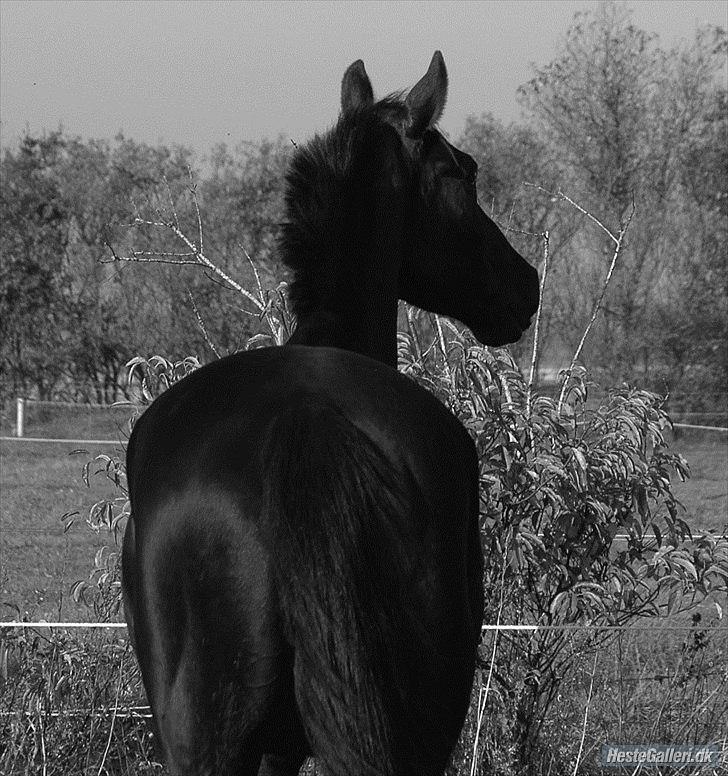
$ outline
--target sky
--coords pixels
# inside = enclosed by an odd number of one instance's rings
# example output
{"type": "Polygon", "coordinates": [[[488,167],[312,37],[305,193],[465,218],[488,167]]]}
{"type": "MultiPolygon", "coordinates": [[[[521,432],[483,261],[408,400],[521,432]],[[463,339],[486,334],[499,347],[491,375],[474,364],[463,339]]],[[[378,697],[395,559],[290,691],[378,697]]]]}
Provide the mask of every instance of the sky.
{"type": "MultiPolygon", "coordinates": [[[[281,133],[299,142],[331,125],[338,113],[341,76],[350,62],[362,57],[378,96],[412,85],[425,73],[434,49],[442,49],[450,76],[449,102],[441,126],[453,136],[461,130],[467,115],[489,111],[506,122],[520,118],[516,89],[533,75],[533,67],[552,60],[575,12],[596,7],[590,0],[482,0],[478,2],[303,2],[126,1],[42,2],[0,0],[0,143],[13,146],[26,129],[34,133],[62,128],[85,138],[111,138],[119,131],[139,141],[187,145],[204,155],[215,143],[272,138],[281,133]]],[[[665,46],[692,36],[697,26],[707,23],[728,26],[728,4],[723,0],[636,0],[628,4],[639,27],[658,34],[665,46]]]]}

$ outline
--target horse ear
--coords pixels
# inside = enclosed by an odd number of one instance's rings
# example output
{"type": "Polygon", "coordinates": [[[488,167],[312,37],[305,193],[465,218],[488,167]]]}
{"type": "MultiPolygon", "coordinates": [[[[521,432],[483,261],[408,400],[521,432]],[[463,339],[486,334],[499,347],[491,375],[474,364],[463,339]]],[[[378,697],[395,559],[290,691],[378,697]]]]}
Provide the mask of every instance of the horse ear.
{"type": "Polygon", "coordinates": [[[342,111],[345,113],[371,105],[373,101],[373,92],[370,80],[365,70],[363,61],[359,59],[348,67],[343,77],[341,89],[341,95],[342,111]]]}
{"type": "Polygon", "coordinates": [[[438,121],[444,109],[447,97],[448,80],[447,72],[442,54],[439,50],[434,53],[427,72],[411,90],[407,96],[405,102],[410,112],[410,123],[406,133],[410,137],[421,137],[426,130],[438,121]]]}

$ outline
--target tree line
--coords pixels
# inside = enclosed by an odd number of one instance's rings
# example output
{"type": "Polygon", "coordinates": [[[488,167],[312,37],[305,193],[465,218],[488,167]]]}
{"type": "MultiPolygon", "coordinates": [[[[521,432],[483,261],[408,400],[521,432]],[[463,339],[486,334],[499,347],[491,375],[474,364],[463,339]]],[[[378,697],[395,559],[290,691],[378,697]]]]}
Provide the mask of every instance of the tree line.
{"type": "Polygon", "coordinates": [[[227,149],[223,145],[213,151],[204,174],[190,148],[150,146],[119,135],[113,140],[82,140],[59,131],[40,137],[25,135],[16,149],[7,149],[3,155],[0,212],[2,218],[0,286],[0,353],[3,389],[8,393],[104,402],[120,399],[124,389],[122,375],[126,362],[137,354],[197,352],[202,359],[212,357],[192,309],[199,311],[212,338],[226,350],[236,350],[255,329],[255,321],[240,313],[239,299],[191,268],[154,263],[128,265],[112,262],[114,248],[141,239],[145,248],[170,249],[158,239],[154,245],[132,227],[139,212],[155,212],[171,198],[178,199],[181,217],[192,218],[186,190],[196,185],[203,204],[208,248],[231,274],[250,280],[241,245],[265,267],[273,267],[273,250],[280,206],[280,184],[285,158],[281,142],[227,149]]]}
{"type": "MultiPolygon", "coordinates": [[[[576,15],[555,57],[518,90],[524,119],[507,125],[488,113],[469,117],[457,143],[479,162],[479,199],[525,256],[542,265],[547,232],[550,267],[543,308],[544,362],[559,365],[574,348],[608,268],[612,246],[585,211],[616,233],[634,210],[617,270],[582,358],[587,365],[611,381],[628,381],[681,395],[689,409],[713,408],[728,378],[728,290],[725,251],[728,240],[728,95],[725,84],[726,31],[718,28],[701,28],[693,38],[669,48],[633,24],[629,10],[608,2],[588,13],[576,15]]],[[[203,360],[238,349],[259,329],[259,317],[241,309],[240,296],[198,268],[146,261],[144,252],[180,252],[169,235],[141,232],[134,219],[172,209],[190,234],[197,234],[199,205],[206,251],[222,269],[244,285],[256,284],[250,257],[268,288],[285,278],[274,249],[282,213],[283,172],[292,146],[288,139],[216,147],[204,158],[187,148],[142,144],[122,135],[110,140],[83,140],[59,130],[42,136],[26,135],[1,159],[0,378],[4,393],[108,402],[124,395],[123,369],[132,356],[159,353],[174,358],[194,353],[203,360]],[[133,244],[139,260],[133,264],[113,260],[133,244]]]]}

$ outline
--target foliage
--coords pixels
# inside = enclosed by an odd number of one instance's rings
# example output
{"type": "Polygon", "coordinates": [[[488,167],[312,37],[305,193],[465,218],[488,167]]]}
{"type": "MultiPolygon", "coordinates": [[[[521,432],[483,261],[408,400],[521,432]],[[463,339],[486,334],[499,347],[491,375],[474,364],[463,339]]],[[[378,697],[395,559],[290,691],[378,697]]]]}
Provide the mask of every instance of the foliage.
{"type": "Polygon", "coordinates": [[[283,178],[291,145],[279,137],[275,142],[264,140],[259,144],[243,143],[232,150],[223,144],[213,149],[210,159],[211,172],[202,182],[199,192],[207,214],[206,229],[210,236],[210,249],[225,267],[233,268],[240,265],[241,245],[261,265],[274,264],[275,245],[281,218],[283,194],[283,178]]]}
{"type": "MultiPolygon", "coordinates": [[[[725,410],[721,400],[728,377],[728,277],[723,255],[728,236],[728,100],[721,76],[727,42],[724,30],[701,28],[694,39],[667,49],[633,23],[628,9],[606,1],[575,18],[555,59],[535,69],[534,77],[519,89],[527,120],[506,126],[488,114],[469,118],[458,142],[480,165],[479,196],[522,254],[541,260],[541,234],[549,231],[553,279],[546,290],[540,352],[546,366],[557,364],[575,348],[583,320],[602,281],[611,245],[588,231],[585,218],[531,184],[568,192],[605,223],[618,223],[635,201],[636,213],[625,248],[622,269],[612,285],[595,336],[584,354],[593,372],[612,384],[625,380],[672,394],[674,404],[687,411],[725,410]]],[[[193,169],[195,195],[207,215],[203,249],[219,268],[251,288],[255,282],[245,252],[254,259],[265,289],[282,277],[274,251],[281,216],[282,173],[291,145],[281,139],[214,148],[203,163],[187,149],[145,145],[120,135],[112,141],[78,139],[58,132],[42,137],[26,137],[2,159],[1,209],[3,266],[0,275],[0,360],[3,384],[13,391],[46,397],[112,401],[123,395],[123,364],[134,354],[191,352],[201,358],[238,349],[258,329],[255,318],[241,315],[238,296],[206,282],[205,268],[147,261],[142,268],[110,261],[110,248],[127,255],[129,245],[161,255],[180,248],[172,233],[145,229],[135,219],[155,220],[154,213],[174,210],[185,234],[195,233],[197,216],[188,195],[193,169]],[[195,316],[177,316],[180,308],[192,308],[195,316]]],[[[527,339],[513,350],[518,357],[530,347],[527,339]]]]}
{"type": "MultiPolygon", "coordinates": [[[[545,625],[626,625],[640,619],[685,612],[710,593],[722,597],[728,592],[728,539],[709,535],[693,536],[684,510],[672,494],[671,478],[689,476],[687,462],[668,448],[664,433],[671,426],[660,395],[624,386],[611,390],[599,402],[588,399],[590,386],[582,369],[560,378],[566,385],[565,404],[530,388],[507,350],[492,352],[476,343],[471,336],[442,320],[447,335],[422,344],[422,325],[400,333],[400,367],[432,389],[457,415],[475,439],[481,464],[481,516],[486,568],[486,621],[545,625]]],[[[538,747],[542,725],[565,679],[585,657],[608,646],[618,631],[596,631],[574,648],[568,632],[547,629],[534,634],[525,645],[514,642],[510,649],[502,650],[493,671],[497,693],[513,699],[511,730],[517,761],[525,769],[538,747]]]]}
{"type": "Polygon", "coordinates": [[[25,137],[16,155],[6,154],[2,166],[2,186],[0,190],[0,216],[3,226],[0,236],[0,248],[3,258],[0,268],[0,356],[3,373],[7,375],[15,392],[26,389],[28,384],[35,383],[42,398],[51,393],[60,366],[55,359],[63,344],[63,333],[68,319],[61,279],[63,272],[62,256],[68,240],[64,228],[65,216],[58,178],[52,171],[63,153],[63,143],[59,135],[54,133],[40,141],[25,137]]]}
{"type": "MultiPolygon", "coordinates": [[[[575,362],[559,377],[558,398],[536,387],[534,370],[527,381],[508,351],[487,349],[446,320],[405,307],[401,319],[407,322],[398,339],[400,369],[435,393],[454,411],[475,439],[481,465],[481,521],[486,562],[487,622],[509,621],[542,626],[527,642],[490,657],[489,671],[499,694],[512,699],[504,723],[513,746],[506,760],[523,771],[544,746],[543,725],[567,676],[583,658],[609,646],[618,631],[591,630],[575,644],[566,631],[551,626],[623,626],[643,618],[679,614],[710,594],[728,593],[728,542],[725,537],[694,536],[682,508],[672,493],[671,478],[688,476],[687,462],[670,451],[664,434],[670,424],[661,395],[623,385],[594,401],[585,370],[575,362]]],[[[254,305],[269,334],[250,338],[248,347],[279,342],[290,329],[284,295],[264,292],[256,273],[257,292],[252,293],[224,273],[204,251],[201,220],[196,226],[197,241],[186,236],[175,206],[151,219],[136,219],[145,229],[171,231],[189,252],[132,249],[128,261],[140,256],[201,264],[254,305]]],[[[157,357],[130,361],[131,374],[139,377],[139,399],[144,404],[199,364],[195,359],[173,362],[157,357]]],[[[598,314],[620,254],[629,221],[621,223],[618,238],[590,213],[559,192],[554,201],[567,201],[612,239],[612,264],[589,316],[582,318],[583,342],[598,314]]],[[[75,590],[103,605],[114,598],[116,561],[111,555],[99,558],[90,580],[75,590]]],[[[128,503],[121,499],[94,507],[92,523],[117,529],[128,515],[128,503]]],[[[101,460],[103,472],[123,482],[123,466],[119,460],[101,460]]],[[[540,319],[535,326],[532,363],[538,362],[540,319]]],[[[544,245],[544,258],[549,258],[550,235],[538,234],[544,245]]],[[[476,734],[473,749],[476,757],[484,752],[476,734]]],[[[196,190],[191,195],[197,209],[196,190]]]]}
{"type": "MultiPolygon", "coordinates": [[[[400,369],[436,393],[458,416],[475,439],[481,464],[481,520],[486,566],[486,622],[514,622],[544,625],[626,625],[644,618],[681,614],[709,595],[724,596],[728,590],[728,539],[691,533],[687,515],[672,493],[672,476],[687,477],[690,471],[682,457],[670,451],[664,433],[671,426],[660,395],[622,385],[593,402],[584,370],[562,376],[566,388],[564,404],[530,387],[506,349],[490,351],[448,322],[410,308],[406,312],[407,328],[399,334],[400,369]]],[[[591,631],[576,640],[567,631],[546,629],[491,654],[483,649],[483,664],[493,675],[494,695],[511,698],[512,703],[499,707],[501,724],[507,729],[513,748],[504,761],[523,769],[545,746],[543,727],[567,679],[586,658],[610,647],[620,632],[611,630],[591,631]]],[[[145,403],[199,365],[193,360],[173,362],[157,357],[149,360],[136,359],[129,365],[139,382],[145,403]]],[[[89,580],[75,589],[94,603],[99,614],[118,596],[118,558],[101,553],[89,580]]],[[[89,518],[95,527],[117,531],[129,513],[127,500],[96,504],[89,518]]],[[[123,486],[123,463],[103,456],[98,469],[123,486]]],[[[487,759],[494,757],[492,740],[475,741],[475,751],[487,759]]]]}
{"type": "MultiPolygon", "coordinates": [[[[723,391],[728,377],[728,307],[725,247],[728,236],[728,143],[728,103],[722,79],[728,42],[724,29],[702,27],[691,40],[666,51],[656,38],[633,25],[630,10],[615,2],[603,2],[587,13],[577,14],[555,59],[537,69],[533,78],[519,90],[533,130],[547,149],[549,176],[533,182],[555,179],[588,209],[608,222],[620,221],[635,203],[637,213],[627,242],[622,272],[610,292],[597,335],[587,355],[591,366],[606,371],[609,379],[635,381],[700,401],[700,393],[723,391]]],[[[569,250],[557,257],[553,270],[559,281],[551,284],[550,322],[559,345],[572,349],[579,333],[578,314],[587,308],[601,282],[608,246],[583,233],[572,238],[569,250]]]]}
{"type": "MultiPolygon", "coordinates": [[[[144,251],[173,251],[175,239],[171,233],[143,231],[135,221],[140,215],[172,210],[186,232],[194,228],[197,214],[189,195],[195,160],[188,149],[152,147],[118,135],[113,142],[68,137],[59,131],[43,137],[24,136],[17,150],[7,149],[0,164],[0,201],[2,266],[0,270],[0,381],[9,394],[110,403],[124,397],[124,365],[135,353],[195,351],[202,356],[216,345],[220,352],[233,351],[259,329],[254,318],[240,318],[237,297],[222,295],[197,267],[173,267],[159,261],[138,267],[108,261],[115,247],[121,250],[131,241],[144,251]],[[199,317],[176,315],[181,307],[192,308],[199,317]]],[[[241,244],[254,251],[265,286],[273,275],[273,247],[277,226],[285,148],[281,141],[230,150],[218,147],[212,157],[212,173],[194,189],[211,216],[205,236],[220,267],[230,271],[244,261],[243,280],[252,285],[255,281],[241,244]]]]}

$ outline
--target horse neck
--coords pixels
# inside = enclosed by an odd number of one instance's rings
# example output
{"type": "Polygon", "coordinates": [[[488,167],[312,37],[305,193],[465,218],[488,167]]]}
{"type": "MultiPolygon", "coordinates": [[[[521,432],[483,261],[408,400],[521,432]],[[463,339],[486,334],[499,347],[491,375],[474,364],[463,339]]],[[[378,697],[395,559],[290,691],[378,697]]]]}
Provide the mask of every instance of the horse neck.
{"type": "Polygon", "coordinates": [[[369,249],[352,256],[333,256],[325,262],[329,272],[318,279],[315,298],[296,305],[297,327],[288,344],[337,347],[359,353],[396,368],[397,364],[396,334],[397,330],[397,270],[402,260],[394,248],[384,249],[376,238],[369,249]],[[353,266],[357,272],[348,272],[353,266]]]}
{"type": "Polygon", "coordinates": [[[388,186],[366,188],[369,193],[364,199],[346,207],[327,211],[327,219],[310,233],[318,236],[301,243],[283,243],[289,254],[282,257],[288,265],[296,267],[291,295],[297,319],[297,327],[289,344],[336,347],[360,353],[397,368],[397,324],[398,278],[403,252],[403,198],[388,186]]]}

